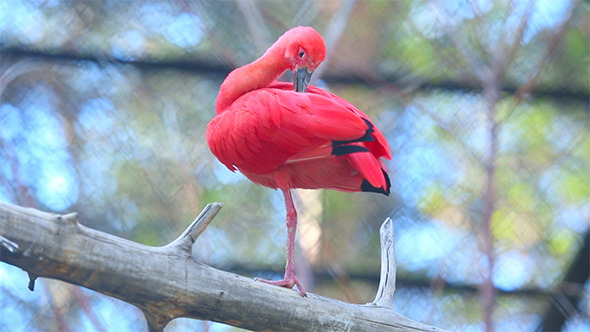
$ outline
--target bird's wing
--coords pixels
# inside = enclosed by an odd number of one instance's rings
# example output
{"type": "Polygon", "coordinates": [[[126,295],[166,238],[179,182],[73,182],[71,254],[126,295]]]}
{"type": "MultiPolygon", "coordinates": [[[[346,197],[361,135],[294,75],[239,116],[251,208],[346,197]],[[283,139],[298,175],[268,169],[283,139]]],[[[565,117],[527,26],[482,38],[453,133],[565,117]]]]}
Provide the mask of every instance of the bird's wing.
{"type": "MultiPolygon", "coordinates": [[[[322,96],[344,111],[351,112],[366,122],[372,129],[370,136],[373,138],[369,141],[366,141],[365,144],[376,158],[382,158],[391,159],[391,154],[389,145],[383,134],[381,132],[373,123],[368,116],[346,100],[338,96],[320,88],[310,85],[309,85],[306,93],[309,94],[322,96]]],[[[273,88],[285,90],[289,91],[294,89],[292,83],[276,81],[270,86],[273,88]]]]}
{"type": "Polygon", "coordinates": [[[220,161],[231,170],[238,168],[252,173],[263,174],[276,170],[280,165],[337,156],[355,155],[350,161],[372,184],[384,182],[382,172],[377,159],[383,156],[389,157],[389,148],[383,136],[364,114],[342,99],[334,95],[324,95],[316,93],[300,93],[270,87],[252,91],[236,100],[227,111],[219,114],[209,123],[207,130],[207,139],[212,151],[220,161]]]}

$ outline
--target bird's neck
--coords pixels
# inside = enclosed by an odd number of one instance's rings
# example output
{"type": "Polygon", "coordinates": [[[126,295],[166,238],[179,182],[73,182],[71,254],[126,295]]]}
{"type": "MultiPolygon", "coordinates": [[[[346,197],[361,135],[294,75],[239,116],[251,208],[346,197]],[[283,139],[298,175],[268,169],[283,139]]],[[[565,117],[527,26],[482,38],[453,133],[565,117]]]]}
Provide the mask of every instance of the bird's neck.
{"type": "Polygon", "coordinates": [[[268,86],[284,73],[289,67],[289,65],[282,55],[284,54],[284,47],[275,44],[261,57],[255,61],[249,64],[233,70],[225,79],[220,88],[216,103],[216,113],[219,114],[226,110],[235,100],[246,93],[256,89],[260,89],[268,86]]]}

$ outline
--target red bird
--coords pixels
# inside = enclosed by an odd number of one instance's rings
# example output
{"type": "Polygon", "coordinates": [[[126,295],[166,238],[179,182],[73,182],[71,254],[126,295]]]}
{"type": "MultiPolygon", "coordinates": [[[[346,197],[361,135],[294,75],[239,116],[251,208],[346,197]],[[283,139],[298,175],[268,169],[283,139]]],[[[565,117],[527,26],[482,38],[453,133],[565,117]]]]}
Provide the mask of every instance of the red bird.
{"type": "Polygon", "coordinates": [[[284,279],[276,281],[260,280],[269,283],[290,288],[296,285],[302,297],[306,294],[294,273],[294,251],[297,217],[291,194],[291,188],[317,189],[324,188],[349,192],[368,191],[388,195],[390,191],[390,181],[385,167],[380,158],[391,159],[390,148],[383,135],[367,116],[344,99],[314,86],[307,86],[312,73],[326,57],[326,46],[320,34],[311,27],[296,27],[286,32],[256,61],[232,71],[222,83],[216,102],[216,115],[208,125],[206,133],[207,142],[213,154],[232,171],[238,170],[254,183],[281,190],[284,195],[287,214],[287,258],[284,279]],[[294,76],[293,83],[275,81],[288,69],[292,71],[294,76]]]}

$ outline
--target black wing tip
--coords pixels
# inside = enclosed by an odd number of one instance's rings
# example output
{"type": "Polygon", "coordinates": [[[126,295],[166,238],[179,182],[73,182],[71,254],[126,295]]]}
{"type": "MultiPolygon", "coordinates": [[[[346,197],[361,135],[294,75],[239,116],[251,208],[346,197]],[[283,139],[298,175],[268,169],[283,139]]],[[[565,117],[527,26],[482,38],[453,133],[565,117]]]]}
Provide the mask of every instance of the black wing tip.
{"type": "Polygon", "coordinates": [[[368,128],[367,132],[369,133],[373,133],[374,131],[374,126],[372,122],[367,119],[363,118],[361,119],[367,124],[368,128]]]}
{"type": "Polygon", "coordinates": [[[332,141],[334,146],[337,146],[351,143],[362,142],[371,142],[375,141],[375,139],[372,134],[374,133],[374,125],[369,121],[363,118],[362,118],[366,123],[368,127],[368,129],[366,130],[364,135],[356,139],[345,141],[340,141],[336,140],[332,141]]]}
{"type": "Polygon", "coordinates": [[[362,136],[356,139],[345,141],[340,141],[336,140],[332,141],[333,145],[336,146],[345,145],[345,144],[361,142],[371,142],[375,141],[375,139],[372,134],[375,132],[374,127],[374,126],[369,120],[362,118],[361,119],[367,124],[368,128],[365,132],[366,133],[362,136]]]}
{"type": "Polygon", "coordinates": [[[332,155],[337,156],[341,156],[353,153],[362,152],[369,152],[370,150],[364,147],[355,145],[333,145],[332,151],[332,155]]]}
{"type": "Polygon", "coordinates": [[[361,184],[361,191],[364,192],[373,192],[383,194],[389,197],[391,185],[390,179],[386,171],[382,169],[382,171],[386,181],[386,189],[384,189],[380,187],[375,187],[369,183],[369,182],[365,179],[364,178],[361,184]]]}

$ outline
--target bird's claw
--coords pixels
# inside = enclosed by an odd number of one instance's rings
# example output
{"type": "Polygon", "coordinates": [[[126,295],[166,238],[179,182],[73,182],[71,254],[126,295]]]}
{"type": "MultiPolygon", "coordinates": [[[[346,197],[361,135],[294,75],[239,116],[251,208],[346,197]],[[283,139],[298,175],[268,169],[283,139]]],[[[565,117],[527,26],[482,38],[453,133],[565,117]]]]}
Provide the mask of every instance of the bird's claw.
{"type": "Polygon", "coordinates": [[[285,277],[284,279],[280,280],[268,280],[259,278],[255,278],[256,281],[264,282],[265,283],[274,285],[287,288],[293,288],[293,286],[297,286],[298,291],[302,297],[306,297],[306,292],[299,282],[297,277],[294,275],[290,277],[285,277]]]}

